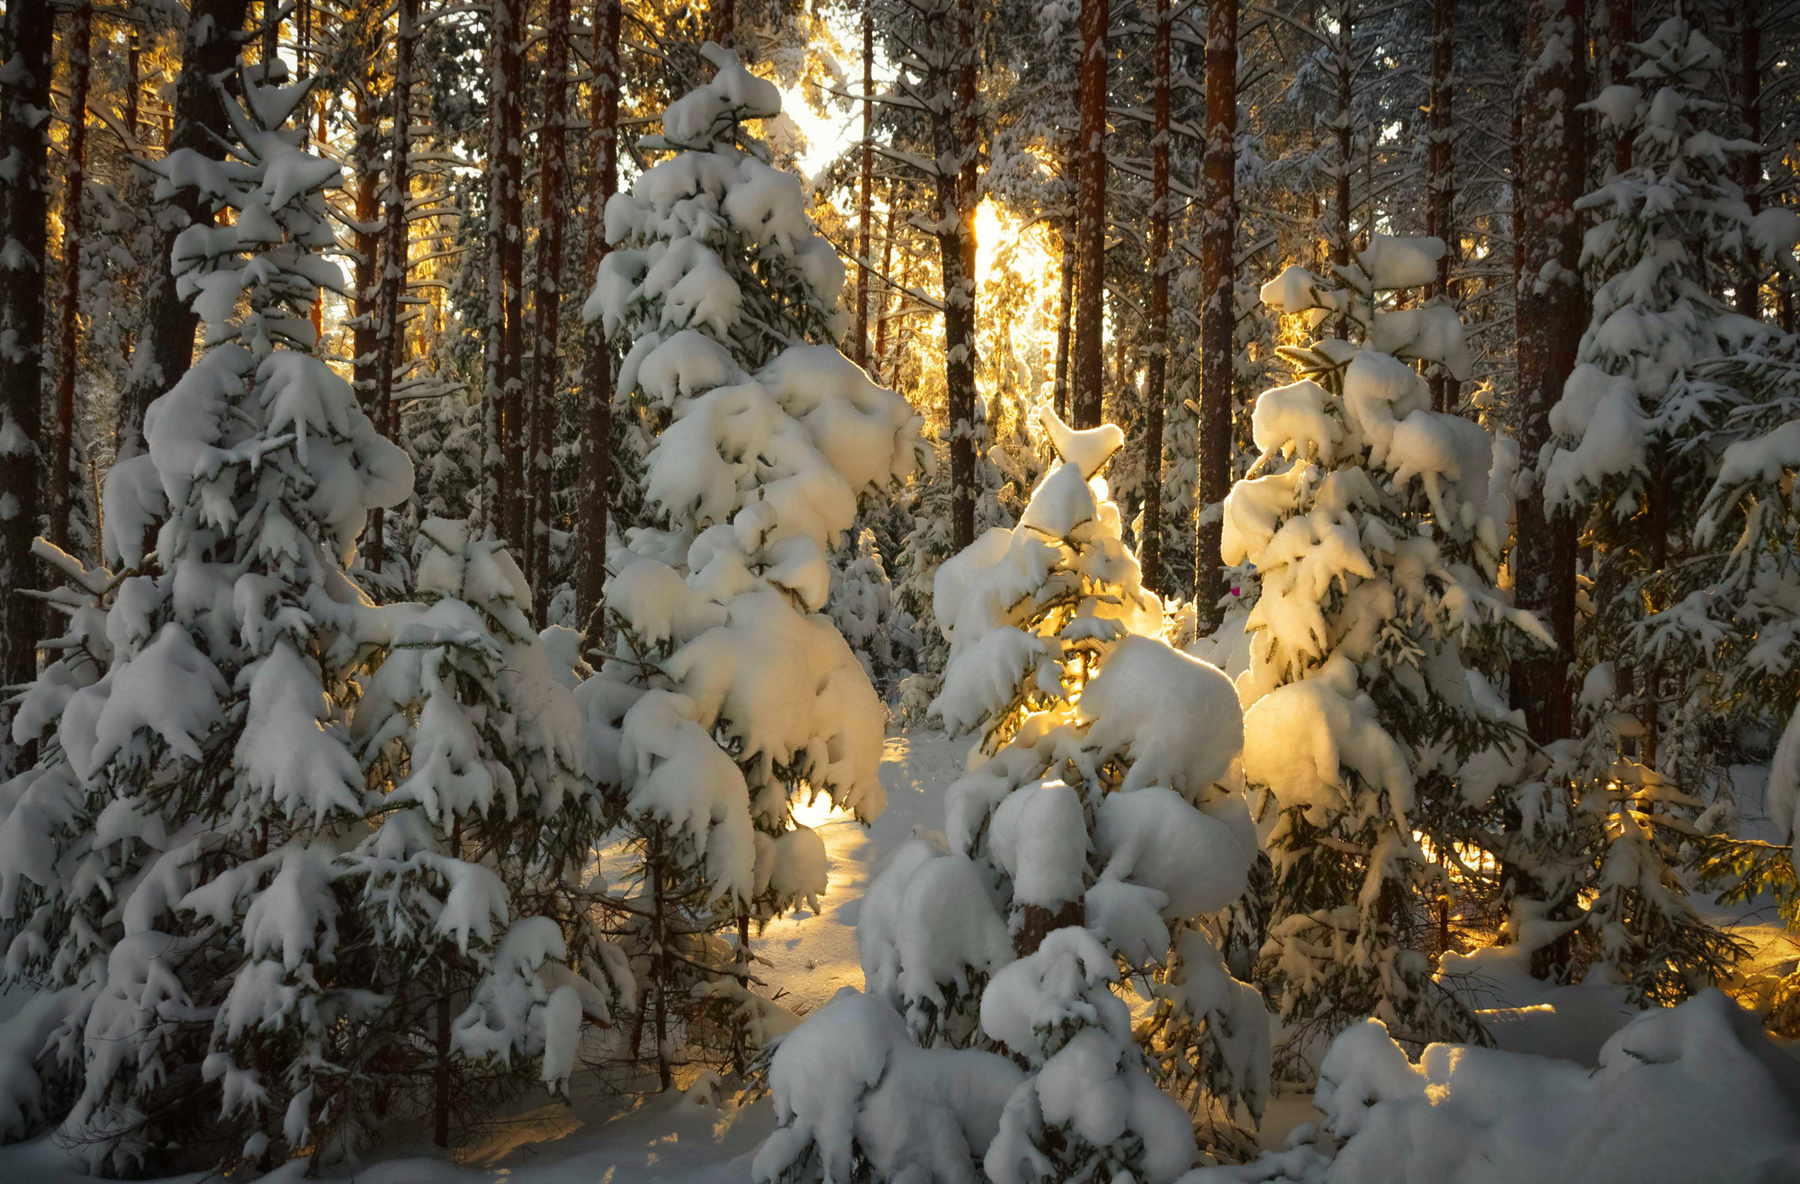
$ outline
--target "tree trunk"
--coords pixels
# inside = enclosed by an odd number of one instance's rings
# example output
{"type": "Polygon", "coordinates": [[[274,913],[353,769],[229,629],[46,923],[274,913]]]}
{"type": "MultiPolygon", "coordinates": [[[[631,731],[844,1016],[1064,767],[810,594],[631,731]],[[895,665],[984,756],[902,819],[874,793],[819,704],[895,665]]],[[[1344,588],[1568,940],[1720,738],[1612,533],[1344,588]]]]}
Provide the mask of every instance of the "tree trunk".
{"type": "Polygon", "coordinates": [[[539,183],[539,227],[537,288],[534,304],[536,341],[531,376],[531,452],[529,470],[531,524],[526,541],[527,579],[532,590],[535,620],[540,629],[547,623],[550,531],[553,519],[551,469],[559,378],[560,293],[567,205],[567,139],[570,0],[550,0],[545,63],[545,120],[541,135],[542,159],[539,183]]]}
{"type": "MultiPolygon", "coordinates": [[[[414,72],[419,0],[400,0],[398,34],[395,45],[395,78],[392,97],[393,109],[386,203],[386,224],[382,240],[384,258],[378,300],[376,392],[373,400],[374,424],[389,439],[398,434],[394,387],[397,373],[405,358],[405,333],[400,321],[400,301],[406,285],[409,262],[409,225],[406,212],[410,194],[410,95],[414,72]]],[[[385,511],[378,507],[371,512],[368,564],[372,571],[381,572],[384,558],[385,511]]]]}
{"type": "MultiPolygon", "coordinates": [[[[211,209],[193,189],[184,189],[153,215],[154,235],[142,296],[139,325],[129,378],[120,400],[117,454],[121,459],[141,452],[143,415],[149,404],[183,375],[192,362],[197,316],[178,294],[168,265],[178,233],[190,224],[213,224],[211,209]]],[[[249,0],[192,0],[183,44],[182,67],[175,80],[175,95],[165,137],[165,153],[187,148],[216,160],[224,154],[219,139],[229,135],[224,112],[213,79],[230,71],[239,48],[234,36],[244,26],[249,0]]]]}
{"type": "MultiPolygon", "coordinates": [[[[1231,486],[1232,420],[1236,266],[1235,137],[1236,126],[1237,0],[1216,0],[1209,9],[1206,55],[1206,132],[1201,201],[1202,241],[1199,420],[1195,608],[1202,632],[1215,630],[1223,618],[1217,603],[1227,594],[1227,575],[1221,560],[1222,506],[1231,486]]],[[[1347,193],[1347,179],[1341,182],[1340,199],[1347,193]]]]}
{"type": "Polygon", "coordinates": [[[487,436],[489,523],[497,535],[522,553],[525,526],[523,477],[525,441],[521,363],[522,324],[523,219],[521,161],[523,131],[521,101],[523,0],[495,0],[491,33],[489,136],[490,205],[486,247],[488,255],[487,436]]]}
{"type": "Polygon", "coordinates": [[[955,17],[957,70],[954,79],[946,77],[943,84],[954,88],[955,112],[936,117],[940,160],[958,160],[954,174],[940,166],[935,178],[936,197],[945,231],[938,233],[945,304],[945,364],[952,495],[952,548],[959,552],[974,541],[975,461],[975,387],[976,351],[975,200],[978,162],[975,17],[973,0],[958,0],[955,17]]]}
{"type": "Polygon", "coordinates": [[[900,202],[900,192],[897,184],[890,181],[884,233],[880,274],[882,289],[878,299],[880,312],[876,315],[874,352],[877,376],[883,383],[893,383],[893,378],[889,370],[887,348],[887,332],[890,306],[892,295],[890,282],[897,213],[900,202]]]}
{"type": "MultiPolygon", "coordinates": [[[[1337,21],[1337,51],[1335,57],[1336,105],[1334,124],[1336,146],[1334,219],[1331,230],[1330,257],[1334,267],[1341,269],[1349,266],[1352,242],[1350,230],[1351,219],[1352,131],[1352,101],[1354,73],[1353,40],[1354,0],[1340,0],[1337,21]]],[[[1348,317],[1341,316],[1337,319],[1336,336],[1344,339],[1348,334],[1348,317]]]]}
{"type": "MultiPolygon", "coordinates": [[[[1757,13],[1749,6],[1739,6],[1738,11],[1739,28],[1738,95],[1740,134],[1746,139],[1760,144],[1763,136],[1761,101],[1760,103],[1762,42],[1757,13]]],[[[1753,319],[1761,319],[1761,273],[1754,245],[1745,244],[1747,269],[1736,285],[1735,301],[1738,313],[1753,319]]],[[[1761,211],[1762,151],[1744,152],[1737,159],[1738,181],[1752,216],[1761,211]]]]}
{"type": "MultiPolygon", "coordinates": [[[[582,385],[586,414],[581,447],[578,498],[578,530],[580,541],[577,586],[577,619],[582,625],[588,647],[602,643],[608,500],[610,494],[612,357],[602,324],[596,319],[585,327],[582,385]]],[[[593,21],[593,77],[589,98],[589,117],[593,159],[592,197],[587,212],[587,256],[584,275],[592,278],[608,249],[603,232],[604,205],[617,190],[618,54],[621,31],[620,0],[597,0],[593,21]]]]}
{"type": "Polygon", "coordinates": [[[863,132],[861,150],[855,313],[851,356],[858,364],[867,368],[869,363],[868,319],[869,299],[869,269],[871,249],[873,166],[873,18],[871,9],[865,7],[862,24],[863,44],[863,132]]]}
{"type": "Polygon", "coordinates": [[[379,328],[378,300],[380,287],[382,197],[379,179],[379,128],[374,94],[376,71],[372,63],[359,81],[355,93],[356,131],[353,140],[352,157],[355,163],[354,212],[357,224],[354,230],[355,257],[352,268],[352,379],[360,404],[378,427],[384,422],[377,402],[382,344],[379,328]]]}
{"type": "MultiPolygon", "coordinates": [[[[1453,219],[1455,189],[1452,109],[1455,0],[1433,0],[1432,67],[1429,104],[1429,142],[1427,158],[1427,234],[1440,238],[1447,248],[1438,263],[1437,278],[1427,296],[1455,307],[1457,296],[1451,276],[1458,252],[1458,238],[1453,219]]],[[[1439,365],[1432,366],[1429,381],[1433,409],[1441,412],[1455,409],[1460,397],[1460,381],[1439,365]]]]}
{"type": "Polygon", "coordinates": [[[1140,558],[1143,586],[1161,594],[1161,501],[1162,445],[1168,337],[1169,283],[1167,272],[1169,241],[1169,175],[1171,100],[1171,23],[1167,0],[1157,0],[1152,55],[1153,82],[1152,197],[1150,254],[1151,286],[1149,341],[1146,382],[1145,471],[1140,558]]]}
{"type": "MultiPolygon", "coordinates": [[[[1574,206],[1585,185],[1587,149],[1583,115],[1576,108],[1586,96],[1585,7],[1581,0],[1535,0],[1528,8],[1522,62],[1531,63],[1521,79],[1522,162],[1514,181],[1522,248],[1520,283],[1531,286],[1515,295],[1521,453],[1534,471],[1550,435],[1549,412],[1561,397],[1588,319],[1587,299],[1579,277],[1581,218],[1574,206]],[[1545,52],[1559,40],[1574,53],[1545,52]]],[[[1530,489],[1517,503],[1515,603],[1542,616],[1556,641],[1557,650],[1516,659],[1513,665],[1512,702],[1525,711],[1529,733],[1541,744],[1569,736],[1571,710],[1567,670],[1574,646],[1575,523],[1569,511],[1547,506],[1540,473],[1534,472],[1530,489]]]]}
{"type": "MultiPolygon", "coordinates": [[[[1057,415],[1066,420],[1069,415],[1069,401],[1072,319],[1076,272],[1075,219],[1071,213],[1061,218],[1060,294],[1057,331],[1053,404],[1057,415]]],[[[1078,186],[1078,157],[1069,162],[1076,171],[1076,182],[1078,186]]]]}
{"type": "Polygon", "coordinates": [[[86,120],[91,72],[92,4],[85,0],[74,7],[66,40],[71,71],[68,138],[62,207],[62,266],[57,355],[56,431],[50,478],[51,515],[50,528],[52,543],[66,551],[69,546],[72,481],[72,457],[83,213],[82,198],[85,186],[86,120]]]}
{"type": "Polygon", "coordinates": [[[46,112],[50,109],[54,9],[47,4],[16,0],[8,5],[0,31],[0,51],[7,66],[0,78],[0,156],[10,168],[0,195],[0,239],[9,245],[0,262],[8,281],[0,285],[0,437],[9,443],[0,454],[0,683],[17,685],[33,678],[41,618],[37,602],[19,594],[39,584],[29,555],[42,504],[38,480],[45,343],[45,310],[42,269],[46,258],[49,172],[46,112]]]}
{"type": "Polygon", "coordinates": [[[1079,19],[1082,57],[1078,72],[1080,120],[1078,154],[1081,159],[1077,205],[1076,259],[1077,277],[1073,323],[1071,421],[1076,428],[1096,428],[1103,420],[1104,363],[1103,359],[1106,214],[1106,154],[1109,0],[1081,0],[1079,19]]]}

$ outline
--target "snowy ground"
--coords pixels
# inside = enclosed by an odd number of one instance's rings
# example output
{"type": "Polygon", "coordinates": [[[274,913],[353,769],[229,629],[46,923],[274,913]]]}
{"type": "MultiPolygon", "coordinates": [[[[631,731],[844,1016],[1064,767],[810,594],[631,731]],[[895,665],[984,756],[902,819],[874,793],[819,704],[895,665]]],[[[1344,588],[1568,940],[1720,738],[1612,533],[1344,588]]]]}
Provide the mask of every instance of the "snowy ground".
{"type": "MultiPolygon", "coordinates": [[[[768,1099],[741,1108],[731,1098],[701,1104],[681,1094],[624,1102],[577,1077],[572,1105],[532,1098],[480,1132],[466,1132],[452,1164],[437,1157],[425,1131],[399,1131],[358,1167],[327,1174],[364,1184],[613,1184],[748,1184],[750,1159],[775,1122],[768,1099]]],[[[918,827],[940,827],[942,792],[961,770],[970,741],[952,741],[934,731],[888,737],[882,771],[889,807],[870,829],[823,809],[804,813],[801,820],[820,829],[829,854],[831,886],[819,916],[805,911],[767,927],[758,948],[768,963],[761,973],[786,1007],[800,1014],[815,1010],[844,985],[862,986],[854,932],[864,890],[881,860],[918,827]]],[[[1498,951],[1484,951],[1454,969],[1473,978],[1490,1032],[1503,1050],[1559,1056],[1592,1066],[1604,1041],[1634,1014],[1610,987],[1544,988],[1498,951]]],[[[85,1180],[48,1139],[0,1150],[0,1183],[69,1184],[85,1180]]],[[[1264,1147],[1276,1150],[1293,1127],[1319,1119],[1308,1093],[1274,1098],[1260,1133],[1264,1147]]],[[[1733,915],[1736,930],[1762,946],[1757,963],[1776,963],[1795,955],[1792,937],[1759,916],[1733,915]]],[[[1744,785],[1747,829],[1756,829],[1761,785],[1744,785]]],[[[306,1165],[296,1162],[275,1176],[299,1180],[306,1165]]],[[[18,999],[0,995],[0,1020],[15,1010],[18,999]]]]}

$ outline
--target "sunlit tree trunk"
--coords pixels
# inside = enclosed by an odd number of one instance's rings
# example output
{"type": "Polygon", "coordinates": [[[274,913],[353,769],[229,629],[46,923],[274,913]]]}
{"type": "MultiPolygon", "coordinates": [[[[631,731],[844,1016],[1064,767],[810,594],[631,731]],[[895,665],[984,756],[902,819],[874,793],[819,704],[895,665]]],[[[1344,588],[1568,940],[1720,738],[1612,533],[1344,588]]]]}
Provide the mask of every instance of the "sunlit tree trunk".
{"type": "Polygon", "coordinates": [[[531,454],[529,458],[529,508],[532,519],[525,545],[527,579],[533,591],[533,605],[538,627],[545,625],[549,585],[549,538],[552,522],[551,459],[559,382],[560,291],[568,195],[566,140],[568,116],[569,0],[549,0],[545,63],[545,118],[541,137],[537,287],[534,300],[535,344],[531,374],[531,454]]]}
{"type": "Polygon", "coordinates": [[[958,551],[974,542],[975,461],[976,275],[975,207],[978,159],[975,15],[973,0],[958,0],[954,10],[955,46],[953,71],[944,71],[940,83],[951,90],[952,108],[933,117],[940,161],[957,161],[954,172],[940,163],[933,177],[941,229],[937,234],[945,307],[945,366],[952,497],[952,547],[958,551]]]}
{"type": "MultiPolygon", "coordinates": [[[[395,402],[395,376],[405,360],[405,333],[400,320],[400,301],[406,285],[409,262],[409,227],[407,209],[410,193],[410,98],[416,53],[418,0],[399,0],[398,35],[395,44],[395,77],[392,97],[393,111],[386,200],[386,223],[382,238],[384,260],[378,296],[376,393],[373,401],[376,427],[391,438],[396,435],[398,418],[395,402]]],[[[368,563],[372,571],[381,572],[384,558],[385,511],[377,507],[370,515],[368,563]]]]}
{"type": "Polygon", "coordinates": [[[866,368],[869,363],[868,319],[869,307],[869,270],[871,250],[873,183],[873,103],[869,96],[873,94],[873,18],[871,10],[865,7],[862,22],[863,50],[863,131],[861,147],[855,310],[852,346],[852,359],[866,368]]]}
{"type": "Polygon", "coordinates": [[[1076,151],[1081,161],[1078,185],[1076,247],[1077,278],[1074,308],[1071,413],[1072,424],[1080,429],[1098,426],[1103,418],[1106,201],[1106,155],[1109,1],[1082,0],[1079,15],[1082,60],[1078,69],[1080,142],[1076,151]]]}
{"type": "Polygon", "coordinates": [[[57,351],[56,428],[50,475],[50,532],[52,541],[61,549],[68,550],[71,507],[74,415],[83,212],[82,198],[85,187],[86,122],[91,71],[92,4],[84,0],[73,9],[65,41],[70,67],[69,129],[62,201],[62,268],[57,351]]]}
{"type": "Polygon", "coordinates": [[[881,381],[889,383],[894,381],[890,367],[887,346],[889,313],[893,297],[890,280],[896,231],[896,221],[900,200],[900,189],[897,183],[890,181],[888,188],[888,205],[886,213],[880,274],[882,286],[878,299],[879,311],[876,317],[874,351],[877,374],[881,381]]]}
{"type": "MultiPolygon", "coordinates": [[[[588,645],[595,646],[601,643],[608,504],[610,493],[613,377],[611,352],[598,319],[585,327],[582,396],[585,415],[578,480],[578,509],[577,618],[582,624],[588,645]]],[[[619,58],[621,11],[619,0],[597,0],[593,18],[593,76],[589,96],[590,141],[593,164],[587,223],[587,254],[584,276],[594,276],[607,250],[602,221],[606,202],[617,190],[619,58]]]]}
{"type": "Polygon", "coordinates": [[[490,529],[512,546],[523,548],[525,528],[523,474],[524,449],[521,303],[523,246],[521,73],[523,0],[495,0],[492,9],[490,65],[488,270],[486,483],[490,529]]]}
{"type": "MultiPolygon", "coordinates": [[[[118,455],[122,458],[141,452],[143,415],[150,403],[184,374],[192,362],[197,317],[176,292],[175,281],[167,262],[173,255],[175,238],[188,224],[212,224],[213,213],[192,188],[185,188],[154,214],[156,229],[141,298],[140,315],[129,379],[121,395],[118,431],[118,455]]],[[[235,36],[244,25],[250,0],[192,0],[183,40],[182,67],[175,80],[175,95],[165,137],[166,153],[186,148],[216,159],[224,155],[221,140],[229,135],[215,80],[229,73],[239,48],[235,36]]]]}
{"type": "Polygon", "coordinates": [[[372,63],[356,86],[354,104],[356,127],[352,145],[354,180],[354,258],[352,266],[352,378],[360,402],[377,426],[385,422],[377,401],[382,344],[379,329],[382,199],[379,172],[380,149],[377,107],[375,101],[376,72],[372,63]]]}
{"type": "MultiPolygon", "coordinates": [[[[1196,611],[1202,630],[1217,628],[1221,615],[1217,604],[1228,589],[1220,552],[1223,502],[1231,486],[1232,418],[1236,260],[1235,140],[1236,126],[1237,0],[1215,0],[1209,10],[1206,52],[1206,121],[1201,204],[1202,232],[1200,362],[1196,611]]],[[[1347,177],[1340,192],[1347,194],[1347,177]]]]}
{"type": "MultiPolygon", "coordinates": [[[[1577,348],[1588,319],[1587,300],[1580,279],[1581,218],[1574,205],[1584,189],[1587,153],[1583,114],[1576,109],[1587,94],[1585,7],[1581,0],[1533,0],[1526,12],[1520,111],[1523,137],[1514,185],[1521,244],[1520,287],[1515,300],[1520,446],[1526,464],[1534,467],[1550,435],[1549,416],[1574,366],[1577,348]]],[[[1543,617],[1558,645],[1556,652],[1531,654],[1513,662],[1512,703],[1524,710],[1530,735],[1542,744],[1568,736],[1571,722],[1567,669],[1574,645],[1575,526],[1571,513],[1546,506],[1540,473],[1534,473],[1529,490],[1518,502],[1514,584],[1516,604],[1543,617]]]]}
{"type": "Polygon", "coordinates": [[[1167,0],[1157,0],[1152,55],[1154,81],[1152,141],[1152,204],[1150,249],[1151,293],[1144,438],[1145,468],[1140,559],[1143,586],[1161,592],[1161,489],[1165,387],[1168,346],[1169,282],[1167,273],[1170,227],[1170,213],[1171,23],[1167,0]]]}

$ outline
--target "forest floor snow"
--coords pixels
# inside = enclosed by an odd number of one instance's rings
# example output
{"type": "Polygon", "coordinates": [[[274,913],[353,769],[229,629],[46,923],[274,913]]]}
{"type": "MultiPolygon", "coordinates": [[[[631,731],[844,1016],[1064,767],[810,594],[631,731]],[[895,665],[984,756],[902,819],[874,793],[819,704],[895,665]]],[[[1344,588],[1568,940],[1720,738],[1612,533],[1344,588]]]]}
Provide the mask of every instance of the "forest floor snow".
{"type": "MultiPolygon", "coordinates": [[[[507,1115],[461,1137],[449,1163],[435,1150],[425,1129],[394,1132],[358,1165],[327,1169],[325,1177],[379,1184],[748,1184],[751,1157],[775,1124],[769,1099],[741,1105],[727,1090],[708,1102],[680,1092],[625,1098],[578,1074],[568,1103],[536,1097],[521,1100],[507,1115]]],[[[830,887],[817,916],[806,910],[769,925],[758,941],[763,977],[784,1007],[801,1016],[820,1007],[843,987],[863,984],[854,933],[864,892],[883,859],[919,828],[940,828],[943,792],[962,770],[971,741],[953,741],[936,731],[914,731],[887,738],[881,775],[888,794],[888,808],[869,828],[819,805],[799,811],[801,821],[820,830],[829,855],[830,887]]],[[[1602,1043],[1635,1014],[1615,988],[1589,985],[1551,989],[1532,979],[1501,950],[1485,950],[1445,967],[1465,979],[1500,1050],[1544,1054],[1593,1066],[1602,1043]]],[[[63,1184],[87,1180],[51,1138],[0,1149],[0,1181],[63,1184]]],[[[1264,1148],[1279,1149],[1292,1129],[1321,1119],[1309,1093],[1289,1091],[1272,1099],[1258,1135],[1264,1148]]],[[[1724,920],[1760,947],[1757,963],[1794,957],[1792,937],[1751,909],[1724,920]]],[[[307,1164],[299,1160],[268,1179],[301,1180],[307,1164]]],[[[16,1009],[17,999],[0,997],[0,1021],[16,1009]]]]}

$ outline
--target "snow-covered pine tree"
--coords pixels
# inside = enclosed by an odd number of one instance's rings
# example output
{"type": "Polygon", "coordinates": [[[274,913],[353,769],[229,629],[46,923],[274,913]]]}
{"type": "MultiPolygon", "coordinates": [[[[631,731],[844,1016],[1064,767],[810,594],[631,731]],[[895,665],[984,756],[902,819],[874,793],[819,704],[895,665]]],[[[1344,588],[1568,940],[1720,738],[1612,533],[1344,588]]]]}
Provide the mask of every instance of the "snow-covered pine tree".
{"type": "MultiPolygon", "coordinates": [[[[364,1097],[345,1100],[395,1109],[410,1101],[432,1114],[438,1143],[448,1146],[451,1117],[492,1106],[508,1084],[522,1084],[533,1075],[556,1090],[567,1084],[584,1015],[606,1024],[634,1001],[634,984],[621,951],[601,936],[593,904],[605,887],[585,882],[606,822],[597,786],[586,770],[586,742],[570,673],[559,679],[544,643],[532,632],[524,575],[500,542],[474,537],[466,522],[428,518],[421,526],[416,592],[422,603],[391,608],[391,645],[363,688],[351,729],[365,763],[389,790],[372,809],[379,825],[346,857],[368,939],[366,985],[383,996],[383,1011],[345,1069],[346,1083],[363,1083],[364,1097]]],[[[361,1125],[368,1116],[354,1111],[338,1120],[361,1125]]]]}
{"type": "Polygon", "coordinates": [[[1746,600],[1759,578],[1778,577],[1793,549],[1758,529],[1764,514],[1782,514],[1780,447],[1764,436],[1790,407],[1795,343],[1772,327],[1729,310],[1710,290],[1716,273],[1739,275],[1752,248],[1793,265],[1794,214],[1778,209],[1754,218],[1731,174],[1732,158],[1757,146],[1722,136],[1723,105],[1707,96],[1719,87],[1720,50],[1678,16],[1631,49],[1639,61],[1626,82],[1605,87],[1591,105],[1607,123],[1632,137],[1632,163],[1578,204],[1606,215],[1586,236],[1582,260],[1602,277],[1570,381],[1551,415],[1555,449],[1546,472],[1546,497],[1587,511],[1585,542],[1594,553],[1591,654],[1608,659],[1606,706],[1637,715],[1637,725],[1604,727],[1609,760],[1588,760],[1570,784],[1580,809],[1601,820],[1604,834],[1588,873],[1597,895],[1581,920],[1591,957],[1644,1004],[1670,1004],[1729,974],[1740,948],[1692,908],[1686,864],[1731,820],[1730,755],[1747,676],[1771,657],[1759,632],[1766,612],[1746,600]],[[1712,542],[1722,516],[1759,488],[1764,496],[1731,547],[1712,542]]]}
{"type": "Polygon", "coordinates": [[[81,1092],[62,1130],[108,1171],[258,1157],[277,1145],[296,1150],[321,1137],[333,1076],[368,998],[336,973],[356,924],[336,883],[335,854],[364,813],[364,783],[343,711],[363,649],[368,606],[344,574],[368,510],[404,499],[412,477],[404,453],[378,436],[346,383],[315,355],[309,307],[320,287],[342,290],[341,275],[315,252],[333,245],[323,199],[339,169],[300,148],[300,133],[283,127],[308,89],[241,69],[240,99],[223,99],[235,143],[225,163],[179,149],[155,165],[163,196],[185,188],[231,218],[227,225],[194,225],[175,239],[175,282],[206,323],[206,353],[145,415],[146,451],[115,464],[106,482],[106,551],[125,571],[79,573],[89,601],[77,607],[59,659],[27,695],[23,725],[39,743],[39,764],[9,789],[8,828],[42,826],[33,858],[7,865],[5,901],[21,924],[7,969],[73,989],[59,1048],[79,1066],[81,1092]]]}
{"type": "Polygon", "coordinates": [[[1261,592],[1248,617],[1251,655],[1237,688],[1247,706],[1244,766],[1274,866],[1273,909],[1259,972],[1274,993],[1288,1033],[1278,1059],[1284,1071],[1303,1075],[1325,1039],[1361,1017],[1376,1015],[1405,1040],[1475,1039],[1481,1032],[1468,1007],[1432,978],[1431,951],[1442,944],[1439,904],[1456,844],[1478,839],[1483,812],[1505,808],[1497,789],[1525,772],[1520,726],[1481,669],[1508,646],[1548,640],[1535,618],[1512,609],[1495,584],[1508,524],[1515,451],[1466,418],[1430,411],[1430,389],[1405,359],[1430,360],[1462,375],[1469,360],[1460,323],[1451,307],[1382,308],[1390,292],[1433,282],[1441,241],[1376,235],[1331,284],[1294,265],[1263,288],[1263,302],[1312,326],[1346,318],[1360,341],[1331,338],[1283,351],[1298,380],[1260,394],[1251,419],[1260,458],[1225,503],[1224,562],[1254,564],[1261,592]]]}
{"type": "Polygon", "coordinates": [[[645,520],[628,526],[607,593],[612,653],[580,690],[599,743],[615,752],[626,836],[642,858],[636,898],[618,904],[634,928],[636,962],[661,1085],[670,1085],[675,1046],[701,1040],[695,999],[739,1010],[731,1053],[743,1062],[746,1018],[759,1006],[750,994],[749,924],[815,898],[826,888],[823,844],[814,832],[793,822],[791,807],[817,793],[866,820],[884,805],[877,773],[886,718],[866,674],[824,610],[832,581],[827,556],[855,521],[858,500],[912,474],[925,457],[919,419],[897,394],[877,386],[833,346],[847,321],[839,306],[844,266],[810,221],[799,179],[773,167],[747,123],[779,114],[779,93],[710,42],[702,49],[715,78],[668,106],[661,133],[640,141],[646,152],[668,153],[607,205],[608,252],[585,311],[626,346],[617,389],[654,438],[645,461],[645,520]],[[736,928],[735,949],[715,935],[736,928]]]}
{"type": "Polygon", "coordinates": [[[1016,529],[996,528],[940,568],[937,612],[953,648],[935,710],[953,732],[980,731],[983,758],[947,792],[945,831],[906,842],[868,890],[857,933],[868,994],[845,991],[775,1050],[769,1076],[781,1124],[752,1169],[758,1180],[907,1179],[922,1166],[941,1179],[987,1178],[999,1184],[1125,1177],[1165,1184],[1194,1162],[1194,1133],[1173,1092],[1222,1119],[1237,1104],[1259,1115],[1268,1082],[1267,1018],[1259,993],[1231,977],[1218,953],[1211,919],[1241,894],[1257,841],[1234,769],[1242,741],[1241,711],[1224,675],[1164,644],[1162,603],[1140,587],[1138,565],[1121,538],[1120,512],[1097,473],[1123,441],[1116,426],[1075,433],[1044,411],[1061,462],[1041,481],[1016,529]],[[1153,1005],[1155,1020],[1133,1034],[1125,982],[1153,1005]],[[940,1137],[933,1116],[948,1103],[962,1139],[940,1137]]]}

